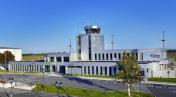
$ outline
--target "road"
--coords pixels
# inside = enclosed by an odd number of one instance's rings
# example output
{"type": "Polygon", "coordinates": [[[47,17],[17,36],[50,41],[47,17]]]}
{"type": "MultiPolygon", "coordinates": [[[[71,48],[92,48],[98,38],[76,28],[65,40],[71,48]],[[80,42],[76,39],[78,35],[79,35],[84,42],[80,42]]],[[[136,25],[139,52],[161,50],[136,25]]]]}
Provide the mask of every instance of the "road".
{"type": "Polygon", "coordinates": [[[157,97],[176,97],[176,86],[170,85],[165,85],[151,84],[146,84],[146,87],[157,97]]]}
{"type": "MultiPolygon", "coordinates": [[[[120,91],[127,90],[127,86],[121,83],[121,82],[107,80],[100,80],[82,79],[77,77],[61,76],[58,75],[58,76],[45,75],[44,78],[44,83],[47,84],[53,84],[57,81],[62,81],[63,85],[65,86],[69,86],[85,88],[93,89],[97,89],[105,91],[120,91]]],[[[176,93],[176,86],[162,85],[142,84],[142,91],[148,92],[153,94],[157,97],[175,97],[176,93]]],[[[43,82],[43,76],[41,75],[0,75],[0,79],[8,79],[8,77],[12,77],[14,78],[16,82],[22,82],[28,84],[42,84],[43,82]]],[[[139,90],[139,85],[141,84],[137,84],[133,86],[135,90],[139,90]]],[[[30,93],[19,94],[21,95],[36,94],[32,92],[30,93]]],[[[27,96],[21,96],[22,97],[29,97],[27,96]]],[[[55,97],[53,96],[55,95],[51,96],[49,97],[55,97]]],[[[35,97],[35,96],[31,96],[31,97],[35,97]]],[[[21,97],[19,96],[17,96],[17,97],[21,97]]],[[[39,96],[37,96],[37,97],[41,97],[39,96]]],[[[41,95],[43,94],[38,94],[41,95]]],[[[50,95],[49,93],[48,95],[50,95]]]]}

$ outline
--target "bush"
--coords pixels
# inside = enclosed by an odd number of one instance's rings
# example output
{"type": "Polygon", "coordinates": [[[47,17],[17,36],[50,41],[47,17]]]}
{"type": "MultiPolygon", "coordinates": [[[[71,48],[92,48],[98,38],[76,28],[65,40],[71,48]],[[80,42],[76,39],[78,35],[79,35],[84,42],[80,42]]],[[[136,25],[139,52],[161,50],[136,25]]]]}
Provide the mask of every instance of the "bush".
{"type": "Polygon", "coordinates": [[[176,78],[149,78],[149,81],[153,81],[162,82],[169,82],[176,83],[176,78]]]}

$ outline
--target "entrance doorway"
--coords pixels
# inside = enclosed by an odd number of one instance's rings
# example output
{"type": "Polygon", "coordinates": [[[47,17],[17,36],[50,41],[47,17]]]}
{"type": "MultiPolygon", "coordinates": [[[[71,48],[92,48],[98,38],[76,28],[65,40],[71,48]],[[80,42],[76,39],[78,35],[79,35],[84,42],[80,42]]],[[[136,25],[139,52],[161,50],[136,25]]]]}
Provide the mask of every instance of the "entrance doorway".
{"type": "Polygon", "coordinates": [[[65,73],[66,69],[65,71],[65,66],[60,66],[59,71],[59,73],[61,73],[65,74],[66,72],[65,73]]]}

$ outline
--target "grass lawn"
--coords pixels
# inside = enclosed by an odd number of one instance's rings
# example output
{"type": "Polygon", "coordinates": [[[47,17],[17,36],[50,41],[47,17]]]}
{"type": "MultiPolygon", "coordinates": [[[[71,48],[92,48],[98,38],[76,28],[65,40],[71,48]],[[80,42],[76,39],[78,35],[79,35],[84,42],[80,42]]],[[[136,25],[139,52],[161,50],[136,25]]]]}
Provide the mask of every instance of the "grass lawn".
{"type": "Polygon", "coordinates": [[[91,77],[104,78],[117,78],[117,76],[107,76],[95,75],[86,75],[74,74],[64,74],[67,76],[80,76],[87,77],[91,77]]]}
{"type": "Polygon", "coordinates": [[[163,82],[176,83],[176,78],[150,78],[147,80],[152,81],[163,82]]]}
{"type": "MultiPolygon", "coordinates": [[[[120,92],[116,91],[116,92],[114,91],[108,92],[97,90],[86,89],[73,87],[67,87],[63,86],[60,88],[55,87],[57,86],[51,85],[45,85],[45,86],[45,92],[52,93],[56,93],[56,94],[58,93],[64,95],[71,96],[86,97],[128,97],[127,94],[127,92],[120,92]]],[[[43,85],[39,84],[37,84],[35,88],[34,87],[33,91],[38,92],[42,92],[44,89],[43,90],[43,85]]],[[[140,97],[139,93],[136,92],[132,92],[132,97],[140,97]]],[[[143,93],[142,93],[142,97],[155,97],[149,94],[143,93]]]]}

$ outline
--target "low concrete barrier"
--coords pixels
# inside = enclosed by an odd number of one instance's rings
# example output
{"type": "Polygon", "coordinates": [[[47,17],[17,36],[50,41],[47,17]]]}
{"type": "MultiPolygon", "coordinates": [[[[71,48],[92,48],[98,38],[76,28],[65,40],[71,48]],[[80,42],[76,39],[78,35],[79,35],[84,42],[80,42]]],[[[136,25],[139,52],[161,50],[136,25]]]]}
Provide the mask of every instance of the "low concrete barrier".
{"type": "MultiPolygon", "coordinates": [[[[0,83],[0,87],[9,88],[11,88],[11,84],[9,83],[0,83]]],[[[15,83],[12,83],[12,87],[14,87],[15,83]]]]}
{"type": "Polygon", "coordinates": [[[31,90],[37,86],[33,85],[29,85],[19,82],[14,82],[13,84],[12,82],[12,86],[10,83],[0,83],[0,87],[7,88],[11,88],[11,87],[19,89],[30,90],[31,90]]]}
{"type": "Polygon", "coordinates": [[[18,82],[16,82],[14,88],[27,90],[31,90],[37,86],[34,85],[29,85],[24,83],[18,82]]]}

